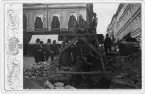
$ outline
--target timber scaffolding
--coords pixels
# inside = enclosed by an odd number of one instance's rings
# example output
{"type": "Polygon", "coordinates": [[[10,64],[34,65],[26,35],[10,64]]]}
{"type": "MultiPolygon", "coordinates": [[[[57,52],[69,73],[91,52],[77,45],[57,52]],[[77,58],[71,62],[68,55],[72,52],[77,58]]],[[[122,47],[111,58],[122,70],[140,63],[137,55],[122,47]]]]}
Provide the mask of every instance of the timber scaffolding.
{"type": "MultiPolygon", "coordinates": [[[[110,75],[110,72],[106,72],[103,58],[99,48],[99,44],[103,44],[101,43],[99,43],[98,36],[100,37],[100,35],[104,36],[101,34],[78,34],[68,31],[42,31],[44,32],[36,31],[29,31],[31,32],[27,31],[29,32],[24,32],[24,34],[28,34],[32,36],[33,35],[56,35],[56,34],[60,37],[62,37],[62,41],[61,48],[59,50],[59,54],[57,63],[60,64],[60,61],[61,56],[65,50],[75,43],[78,39],[80,39],[89,46],[92,50],[93,51],[96,53],[99,58],[100,58],[102,67],[102,71],[96,72],[81,72],[80,70],[80,72],[64,71],[57,72],[57,74],[80,74],[78,75],[85,74],[89,74],[87,75],[96,74],[107,74],[109,73],[110,75]],[[64,46],[64,42],[70,37],[71,37],[71,39],[69,43],[65,45],[64,46]],[[92,39],[95,40],[95,42],[96,46],[90,42],[89,38],[91,38],[92,41],[92,39]]],[[[59,66],[60,67],[62,65],[59,65],[59,66]]],[[[100,41],[103,42],[103,40],[100,41]]],[[[100,62],[95,62],[98,63],[100,62]]]]}
{"type": "MultiPolygon", "coordinates": [[[[72,45],[79,39],[83,41],[85,43],[96,53],[99,58],[100,58],[103,71],[104,72],[58,72],[61,74],[104,74],[109,72],[105,72],[106,70],[105,71],[105,66],[103,60],[103,58],[100,52],[99,47],[99,42],[97,36],[97,34],[78,34],[74,33],[76,34],[72,33],[74,34],[59,34],[59,36],[63,36],[63,41],[61,46],[60,51],[58,58],[58,62],[60,65],[60,60],[61,56],[66,49],[67,49],[72,45]],[[66,37],[73,37],[68,44],[64,45],[64,44],[67,39],[66,37]],[[89,37],[94,38],[92,39],[96,41],[95,42],[96,46],[90,42],[89,37]]],[[[59,67],[60,69],[61,64],[59,67]]],[[[98,62],[97,62],[95,63],[100,63],[98,62]]]]}

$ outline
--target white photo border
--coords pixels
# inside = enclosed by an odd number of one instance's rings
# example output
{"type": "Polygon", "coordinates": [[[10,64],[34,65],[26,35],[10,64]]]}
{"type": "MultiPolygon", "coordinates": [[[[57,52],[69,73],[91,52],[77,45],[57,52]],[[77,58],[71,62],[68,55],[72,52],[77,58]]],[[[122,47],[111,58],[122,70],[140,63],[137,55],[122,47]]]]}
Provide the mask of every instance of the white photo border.
{"type": "MultiPolygon", "coordinates": [[[[34,2],[27,0],[28,1],[23,1],[19,0],[21,1],[3,1],[4,21],[3,20],[4,28],[4,50],[4,55],[3,64],[2,64],[4,68],[2,68],[4,72],[4,74],[2,74],[4,78],[3,79],[4,82],[2,88],[3,91],[34,91],[36,94],[43,93],[47,93],[43,91],[47,91],[51,92],[55,90],[28,90],[23,89],[23,48],[23,20],[22,22],[23,16],[23,3],[40,3],[40,1],[38,0],[32,1],[34,2]],[[15,22],[16,24],[17,22],[20,24],[16,26],[17,30],[11,27],[10,29],[9,26],[11,26],[11,23],[8,23],[9,18],[6,16],[13,11],[7,12],[6,11],[11,9],[15,11],[18,21],[15,22]],[[18,76],[16,77],[12,74],[17,74],[18,76]],[[15,6],[19,6],[20,8],[21,9],[16,9],[19,8],[15,6]],[[7,70],[12,67],[14,67],[10,70],[7,70]],[[41,91],[36,93],[35,91],[41,91]],[[16,78],[12,78],[11,77],[11,76],[14,77],[16,78]],[[18,79],[19,79],[19,81],[15,80],[18,79]],[[11,72],[15,72],[13,73],[11,74],[11,72]],[[13,7],[14,4],[15,7],[13,7]],[[10,79],[8,80],[9,77],[10,79]],[[10,6],[11,4],[12,6],[10,6]],[[11,82],[12,80],[12,84],[11,82]],[[15,33],[12,33],[13,32],[15,33]]],[[[89,3],[96,3],[100,2],[105,3],[111,2],[110,3],[116,2],[129,3],[136,3],[138,2],[142,4],[142,43],[142,56],[143,58],[144,56],[144,35],[145,35],[143,31],[145,30],[144,27],[144,23],[145,21],[144,16],[145,18],[144,6],[145,2],[140,0],[139,1],[129,0],[125,1],[125,0],[103,0],[96,0],[98,1],[93,0],[87,1],[89,0],[78,0],[74,1],[70,0],[66,1],[62,1],[52,0],[54,1],[41,0],[41,3],[89,3]]],[[[85,90],[83,89],[83,91],[88,92],[92,92],[94,91],[102,93],[102,92],[107,93],[111,91],[111,94],[115,94],[119,92],[122,93],[126,92],[135,94],[139,92],[144,92],[144,71],[145,71],[143,67],[144,66],[143,59],[142,57],[142,90],[126,90],[118,89],[120,90],[115,89],[107,90],[85,90]],[[120,92],[121,91],[123,92],[120,92]]],[[[74,92],[69,92],[72,93],[74,92]]],[[[56,89],[55,91],[57,91],[56,89]]],[[[78,90],[81,91],[82,90],[78,90]]],[[[20,93],[22,92],[18,92],[20,93]]]]}
{"type": "Polygon", "coordinates": [[[23,89],[23,51],[22,47],[23,43],[23,37],[22,16],[22,12],[23,12],[22,8],[22,4],[18,4],[16,3],[14,4],[8,3],[6,4],[5,5],[5,49],[4,47],[5,51],[5,89],[8,90],[18,90],[23,89]]]}

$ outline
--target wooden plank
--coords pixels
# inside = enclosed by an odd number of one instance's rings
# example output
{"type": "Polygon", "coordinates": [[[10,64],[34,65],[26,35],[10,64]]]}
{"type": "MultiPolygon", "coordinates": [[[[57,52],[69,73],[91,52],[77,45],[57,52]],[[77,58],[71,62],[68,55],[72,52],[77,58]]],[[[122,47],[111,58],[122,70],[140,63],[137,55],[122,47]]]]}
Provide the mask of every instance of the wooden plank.
{"type": "Polygon", "coordinates": [[[124,85],[136,88],[139,87],[139,86],[133,83],[127,82],[128,81],[118,80],[112,80],[112,82],[124,85]]]}
{"type": "Polygon", "coordinates": [[[67,35],[68,34],[72,34],[72,32],[68,31],[37,31],[31,30],[33,31],[26,31],[23,33],[28,33],[34,35],[53,35],[66,34],[67,35]]]}
{"type": "Polygon", "coordinates": [[[101,62],[103,70],[104,71],[106,71],[104,63],[102,58],[101,57],[101,62]]]}
{"type": "Polygon", "coordinates": [[[85,37],[89,36],[87,37],[92,36],[97,36],[97,34],[59,34],[59,36],[68,36],[66,37],[72,36],[77,37],[75,36],[81,37],[85,37]]]}
{"type": "Polygon", "coordinates": [[[94,72],[78,72],[66,71],[59,71],[55,73],[58,74],[91,74],[89,75],[94,74],[94,75],[97,74],[110,74],[112,72],[100,72],[102,71],[94,72]]]}

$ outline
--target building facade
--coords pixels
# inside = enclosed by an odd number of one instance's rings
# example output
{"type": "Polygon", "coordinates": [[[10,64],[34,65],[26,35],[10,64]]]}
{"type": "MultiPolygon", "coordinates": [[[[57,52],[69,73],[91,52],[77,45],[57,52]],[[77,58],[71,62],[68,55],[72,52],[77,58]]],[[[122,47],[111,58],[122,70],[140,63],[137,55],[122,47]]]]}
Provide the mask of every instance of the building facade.
{"type": "Polygon", "coordinates": [[[111,28],[109,29],[110,33],[109,33],[110,35],[113,34],[116,42],[120,40],[126,35],[130,32],[132,37],[137,39],[140,43],[141,41],[141,29],[142,31],[141,25],[142,27],[141,22],[141,4],[139,3],[121,3],[118,8],[115,15],[114,15],[110,24],[108,28],[111,28]]]}
{"type": "Polygon", "coordinates": [[[23,7],[23,17],[24,21],[23,27],[28,31],[35,31],[36,29],[42,31],[48,31],[57,30],[64,31],[69,29],[74,28],[75,23],[76,25],[75,21],[78,21],[80,17],[80,15],[82,16],[83,20],[87,21],[88,26],[89,26],[92,20],[93,14],[93,4],[24,4],[23,7]]]}
{"type": "Polygon", "coordinates": [[[115,14],[112,18],[111,22],[108,26],[107,29],[107,33],[110,38],[111,38],[112,42],[115,42],[115,37],[116,25],[116,17],[115,14]]]}

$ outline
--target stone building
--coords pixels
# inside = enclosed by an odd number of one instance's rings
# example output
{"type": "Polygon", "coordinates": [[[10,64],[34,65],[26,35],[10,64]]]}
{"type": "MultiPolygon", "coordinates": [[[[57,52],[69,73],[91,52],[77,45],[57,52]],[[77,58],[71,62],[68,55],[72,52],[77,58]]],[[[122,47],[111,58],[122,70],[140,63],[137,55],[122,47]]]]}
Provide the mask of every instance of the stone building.
{"type": "Polygon", "coordinates": [[[109,32],[110,37],[112,33],[114,37],[116,42],[119,40],[120,40],[126,35],[130,32],[132,37],[137,39],[140,43],[141,41],[141,29],[142,31],[141,24],[141,4],[139,3],[121,3],[118,8],[115,15],[112,18],[112,20],[107,30],[109,30],[106,32],[109,32]]]}
{"type": "Polygon", "coordinates": [[[115,37],[116,25],[116,17],[115,14],[112,18],[111,22],[108,26],[107,31],[107,33],[113,42],[115,42],[115,37]]]}
{"type": "Polygon", "coordinates": [[[52,30],[67,31],[69,29],[73,29],[75,24],[75,21],[78,21],[79,19],[80,14],[84,20],[87,21],[88,26],[92,25],[90,24],[92,20],[93,16],[93,4],[89,3],[87,4],[24,4],[23,7],[23,16],[24,22],[23,26],[25,30],[30,31],[54,31],[52,30]]]}

